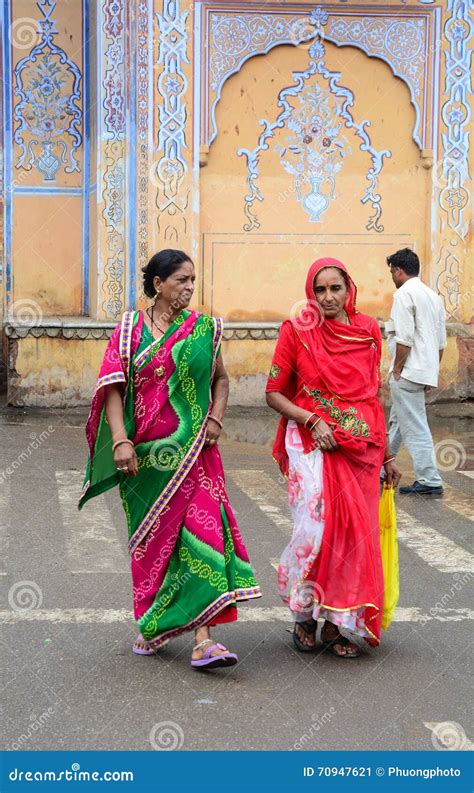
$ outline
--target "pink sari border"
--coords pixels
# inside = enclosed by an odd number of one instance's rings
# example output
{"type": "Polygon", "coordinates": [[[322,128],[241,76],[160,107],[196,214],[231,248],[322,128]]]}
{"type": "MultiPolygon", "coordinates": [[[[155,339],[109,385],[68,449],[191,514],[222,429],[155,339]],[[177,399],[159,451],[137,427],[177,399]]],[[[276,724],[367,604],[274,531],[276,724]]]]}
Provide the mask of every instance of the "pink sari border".
{"type": "Polygon", "coordinates": [[[119,347],[119,352],[125,372],[128,372],[129,368],[131,345],[133,320],[135,312],[125,312],[122,317],[120,338],[119,347]]]}

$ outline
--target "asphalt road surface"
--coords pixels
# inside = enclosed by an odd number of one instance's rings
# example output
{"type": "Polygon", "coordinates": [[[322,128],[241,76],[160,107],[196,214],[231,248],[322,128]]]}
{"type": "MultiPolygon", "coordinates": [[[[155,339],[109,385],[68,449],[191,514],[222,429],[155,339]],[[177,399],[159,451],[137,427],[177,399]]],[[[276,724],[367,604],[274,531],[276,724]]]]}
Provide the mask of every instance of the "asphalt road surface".
{"type": "MultiPolygon", "coordinates": [[[[299,654],[291,644],[289,614],[277,597],[274,566],[291,532],[285,489],[269,451],[276,420],[265,411],[231,410],[226,419],[226,434],[221,444],[229,493],[264,596],[241,607],[238,623],[222,627],[214,634],[239,654],[240,663],[232,669],[201,674],[189,668],[192,635],[176,639],[156,657],[137,657],[130,649],[137,632],[132,619],[125,521],[117,491],[90,502],[80,514],[76,507],[85,461],[84,412],[4,410],[0,418],[0,525],[2,550],[0,622],[2,626],[4,749],[136,750],[141,749],[396,749],[472,749],[474,738],[469,680],[472,670],[472,494],[474,469],[466,411],[454,418],[446,405],[433,411],[433,428],[447,491],[442,501],[397,496],[400,543],[401,595],[394,622],[377,650],[364,645],[361,659],[344,662],[325,653],[299,654]]],[[[403,482],[412,482],[408,457],[400,454],[403,482]]]]}

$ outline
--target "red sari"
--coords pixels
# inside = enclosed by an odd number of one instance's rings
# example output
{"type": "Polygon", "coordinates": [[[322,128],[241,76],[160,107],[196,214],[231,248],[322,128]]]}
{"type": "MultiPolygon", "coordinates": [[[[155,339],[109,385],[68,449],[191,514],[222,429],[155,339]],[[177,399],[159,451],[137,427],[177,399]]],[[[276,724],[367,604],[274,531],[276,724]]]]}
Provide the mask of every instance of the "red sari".
{"type": "MultiPolygon", "coordinates": [[[[266,391],[281,393],[297,405],[315,413],[330,425],[338,446],[336,450],[323,453],[324,532],[316,556],[306,568],[303,577],[306,588],[311,587],[314,602],[324,610],[341,613],[358,611],[363,617],[365,638],[371,645],[379,644],[384,590],[378,521],[379,475],[385,449],[385,418],[377,394],[380,384],[379,369],[382,343],[380,330],[375,319],[360,313],[355,308],[356,288],[344,265],[337,260],[327,258],[316,261],[309,270],[306,285],[307,306],[300,317],[283,323],[274,355],[266,391]],[[314,296],[314,278],[325,267],[336,267],[346,273],[350,286],[345,308],[350,325],[322,317],[314,296]]],[[[275,440],[274,456],[284,474],[288,476],[288,456],[285,444],[287,420],[282,417],[275,440]]],[[[304,454],[309,454],[317,448],[310,432],[298,424],[304,454]]]]}

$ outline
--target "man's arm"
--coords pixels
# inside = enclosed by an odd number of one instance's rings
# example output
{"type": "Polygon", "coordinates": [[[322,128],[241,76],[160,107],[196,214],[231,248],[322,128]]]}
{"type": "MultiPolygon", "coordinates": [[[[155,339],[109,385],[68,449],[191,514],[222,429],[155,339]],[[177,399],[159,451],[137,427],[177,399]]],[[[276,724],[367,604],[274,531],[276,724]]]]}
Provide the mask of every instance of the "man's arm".
{"type": "Polygon", "coordinates": [[[395,380],[399,380],[401,376],[402,371],[407,359],[411,349],[411,347],[401,344],[397,342],[396,347],[396,353],[394,362],[393,375],[395,380]]]}

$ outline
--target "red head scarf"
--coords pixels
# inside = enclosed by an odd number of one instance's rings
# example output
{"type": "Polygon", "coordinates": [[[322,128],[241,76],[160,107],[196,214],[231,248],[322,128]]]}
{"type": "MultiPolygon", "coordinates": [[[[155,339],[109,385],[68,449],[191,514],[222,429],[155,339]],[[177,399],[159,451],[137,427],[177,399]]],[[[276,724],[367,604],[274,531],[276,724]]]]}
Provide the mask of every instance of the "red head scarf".
{"type": "Polygon", "coordinates": [[[375,320],[358,312],[355,308],[357,289],[344,264],[338,260],[328,257],[319,259],[310,266],[306,281],[306,291],[307,303],[300,316],[291,320],[296,332],[311,355],[316,371],[330,393],[344,400],[361,400],[375,396],[379,385],[374,375],[376,358],[379,353],[380,335],[377,331],[375,320]],[[348,293],[344,305],[350,325],[324,317],[322,309],[316,301],[314,290],[314,282],[318,272],[331,266],[343,272],[349,285],[348,293]]]}
{"type": "Polygon", "coordinates": [[[343,272],[349,284],[349,289],[344,306],[344,308],[350,319],[356,312],[355,306],[356,302],[357,289],[355,284],[350,276],[346,267],[340,260],[328,257],[316,260],[310,267],[307,276],[305,290],[308,302],[313,308],[315,303],[314,282],[320,271],[326,268],[335,268],[343,272]]]}

